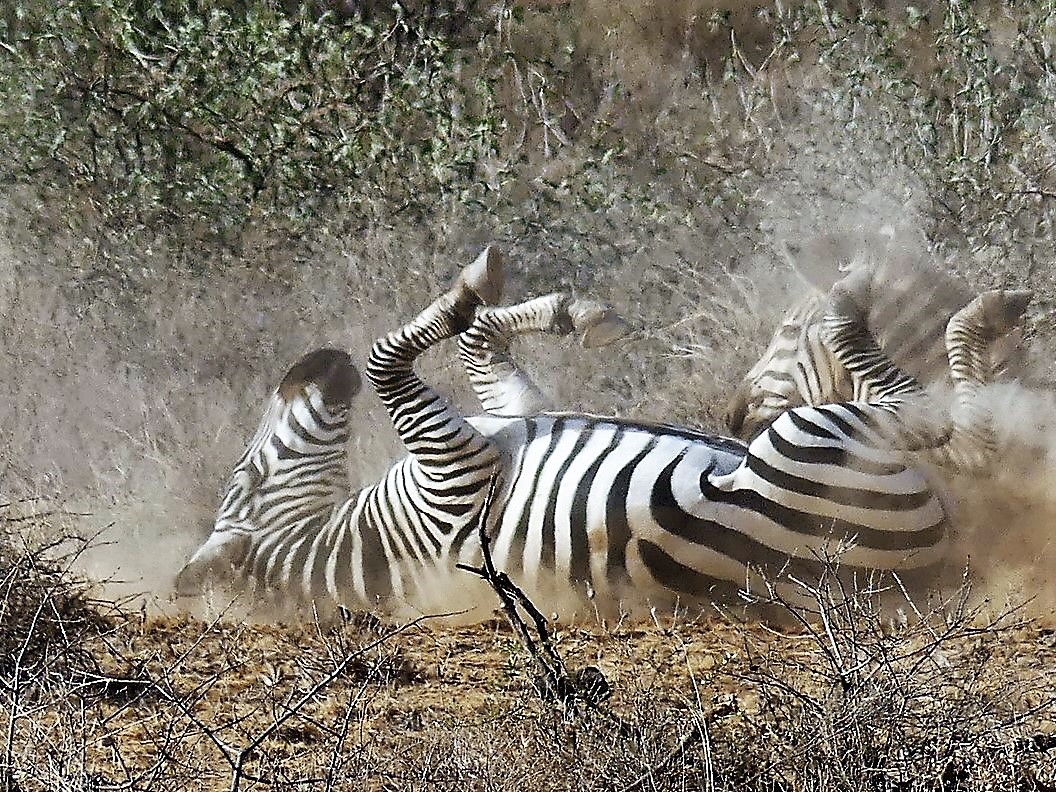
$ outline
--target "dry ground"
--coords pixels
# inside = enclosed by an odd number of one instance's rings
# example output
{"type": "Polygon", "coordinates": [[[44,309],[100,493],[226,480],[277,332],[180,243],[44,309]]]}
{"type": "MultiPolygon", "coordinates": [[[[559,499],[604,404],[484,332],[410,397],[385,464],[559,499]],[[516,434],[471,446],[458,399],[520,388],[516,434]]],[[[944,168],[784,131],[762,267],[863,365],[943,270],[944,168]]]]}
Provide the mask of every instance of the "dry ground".
{"type": "MultiPolygon", "coordinates": [[[[785,631],[713,617],[562,627],[556,644],[569,668],[596,665],[615,691],[609,701],[573,722],[536,696],[525,652],[503,620],[456,628],[431,619],[395,628],[364,616],[336,626],[207,622],[184,617],[123,618],[92,643],[108,683],[61,694],[59,688],[40,690],[10,733],[20,783],[33,790],[85,773],[91,789],[230,789],[241,757],[240,788],[438,789],[825,789],[923,789],[1051,789],[1056,708],[1056,631],[1034,623],[948,624],[945,638],[888,628],[878,644],[861,632],[855,639],[864,671],[837,675],[823,639],[801,630],[785,631]],[[869,774],[869,756],[886,772],[869,774]],[[836,777],[838,766],[862,783],[836,777]]],[[[831,647],[847,648],[845,633],[831,647]]]]}
{"type": "Polygon", "coordinates": [[[0,780],[8,790],[341,789],[714,790],[1052,790],[1056,776],[1056,619],[1028,619],[1029,607],[1003,605],[962,588],[943,600],[905,597],[891,579],[854,593],[834,584],[805,592],[812,606],[759,602],[749,611],[654,612],[650,618],[566,621],[553,628],[552,645],[572,678],[591,666],[605,677],[611,696],[557,700],[539,684],[538,665],[502,617],[464,626],[438,615],[399,623],[369,614],[350,614],[326,624],[305,616],[261,622],[237,611],[237,602],[210,619],[115,606],[69,572],[80,548],[69,542],[19,553],[9,544],[0,556],[0,780]]]}

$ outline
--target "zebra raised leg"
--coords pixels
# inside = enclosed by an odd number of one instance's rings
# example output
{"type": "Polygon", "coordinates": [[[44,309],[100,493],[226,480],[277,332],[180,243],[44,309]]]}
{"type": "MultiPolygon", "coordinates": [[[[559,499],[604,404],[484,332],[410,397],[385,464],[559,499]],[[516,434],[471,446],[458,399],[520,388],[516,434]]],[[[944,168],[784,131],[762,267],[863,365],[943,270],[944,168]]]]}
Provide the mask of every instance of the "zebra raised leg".
{"type": "Polygon", "coordinates": [[[553,293],[514,306],[478,308],[471,326],[458,336],[459,356],[485,412],[502,416],[527,416],[554,409],[553,403],[510,355],[509,346],[514,336],[535,332],[565,335],[575,331],[581,333],[581,343],[586,347],[607,345],[629,332],[629,326],[608,307],[595,301],[572,297],[562,293],[553,293]]]}
{"type": "Polygon", "coordinates": [[[388,411],[394,428],[407,450],[428,477],[464,476],[468,467],[472,468],[471,479],[489,478],[498,453],[446,398],[421,380],[412,366],[419,355],[444,339],[455,337],[470,327],[478,307],[501,294],[502,256],[496,248],[490,247],[461,272],[450,290],[435,300],[412,321],[374,342],[364,374],[388,411]]]}
{"type": "Polygon", "coordinates": [[[949,318],[944,336],[947,353],[949,379],[953,382],[954,400],[950,410],[926,396],[918,382],[895,368],[866,330],[867,310],[874,284],[868,272],[859,270],[835,285],[831,291],[822,330],[824,341],[851,375],[874,397],[870,401],[897,416],[897,442],[906,449],[923,451],[933,461],[956,473],[985,473],[997,453],[991,408],[983,389],[994,380],[992,345],[1017,328],[1033,294],[1028,291],[988,291],[976,297],[949,318]]]}
{"type": "Polygon", "coordinates": [[[996,341],[1015,331],[1032,297],[1028,290],[985,291],[953,316],[948,323],[945,336],[951,376],[954,384],[954,401],[951,411],[952,432],[948,443],[938,450],[939,463],[953,470],[966,473],[984,473],[989,471],[997,454],[997,446],[992,407],[983,389],[994,381],[993,357],[988,350],[996,341]]]}
{"type": "Polygon", "coordinates": [[[882,420],[877,429],[888,434],[887,440],[904,448],[934,447],[946,441],[949,432],[943,427],[936,427],[932,416],[926,415],[928,402],[923,388],[917,380],[895,365],[868,329],[868,307],[872,300],[874,289],[874,273],[865,269],[860,269],[833,285],[827,297],[820,335],[833,356],[849,374],[855,383],[855,389],[866,395],[858,400],[869,403],[880,420],[885,412],[894,420],[882,420]]]}

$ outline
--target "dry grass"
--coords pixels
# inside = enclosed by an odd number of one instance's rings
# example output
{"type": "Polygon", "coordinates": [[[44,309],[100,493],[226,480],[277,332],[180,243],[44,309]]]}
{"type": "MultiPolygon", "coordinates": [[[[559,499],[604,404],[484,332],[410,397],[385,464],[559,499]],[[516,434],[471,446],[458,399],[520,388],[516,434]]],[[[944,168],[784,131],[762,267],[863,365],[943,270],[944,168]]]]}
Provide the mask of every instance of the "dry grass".
{"type": "MultiPolygon", "coordinates": [[[[569,668],[597,665],[612,685],[613,697],[572,719],[534,693],[530,658],[505,624],[495,621],[459,628],[429,617],[395,628],[365,616],[337,624],[266,624],[127,613],[98,621],[95,630],[77,632],[76,646],[91,676],[19,673],[8,666],[0,670],[7,789],[292,789],[575,789],[858,790],[1047,789],[1054,781],[1051,751],[1056,749],[1053,632],[1005,611],[988,616],[955,599],[924,615],[893,622],[879,614],[876,595],[848,596],[838,588],[820,591],[813,612],[774,606],[802,625],[782,630],[730,617],[657,614],[652,623],[569,624],[556,631],[556,646],[569,668]]],[[[38,647],[72,640],[34,625],[21,625],[22,633],[48,636],[38,647]]],[[[27,670],[47,654],[35,649],[19,657],[27,670]]]]}

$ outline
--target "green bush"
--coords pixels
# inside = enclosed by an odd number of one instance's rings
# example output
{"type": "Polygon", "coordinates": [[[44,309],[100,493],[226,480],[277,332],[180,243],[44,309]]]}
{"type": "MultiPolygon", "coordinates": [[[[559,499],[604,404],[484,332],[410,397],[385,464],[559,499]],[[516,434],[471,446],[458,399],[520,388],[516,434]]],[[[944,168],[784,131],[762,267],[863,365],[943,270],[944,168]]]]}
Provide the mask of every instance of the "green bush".
{"type": "Polygon", "coordinates": [[[142,228],[169,229],[189,241],[228,242],[253,219],[296,233],[337,213],[354,221],[374,211],[420,206],[449,190],[494,148],[497,129],[486,82],[462,83],[450,33],[462,25],[450,12],[406,16],[399,5],[365,17],[340,18],[305,6],[288,13],[277,0],[250,0],[217,4],[186,0],[84,0],[54,4],[29,1],[11,4],[0,19],[0,33],[8,58],[0,76],[7,100],[2,107],[2,144],[11,180],[29,180],[85,200],[108,227],[131,233],[142,228]]]}

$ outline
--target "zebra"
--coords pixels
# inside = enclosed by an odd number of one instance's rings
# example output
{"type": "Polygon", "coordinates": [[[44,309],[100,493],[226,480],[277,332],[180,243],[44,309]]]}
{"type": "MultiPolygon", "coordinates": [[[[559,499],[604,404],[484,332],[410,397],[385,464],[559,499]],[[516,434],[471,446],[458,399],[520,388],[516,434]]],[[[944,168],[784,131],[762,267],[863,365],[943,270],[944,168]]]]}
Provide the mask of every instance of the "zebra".
{"type": "MultiPolygon", "coordinates": [[[[759,360],[750,368],[728,403],[725,414],[726,428],[735,436],[750,441],[787,409],[805,404],[815,405],[849,400],[870,401],[867,384],[849,373],[823,341],[822,331],[827,291],[840,275],[862,269],[872,272],[871,302],[865,318],[868,326],[892,360],[933,391],[952,386],[945,333],[950,318],[974,296],[965,282],[877,236],[860,241],[857,251],[843,235],[823,235],[800,245],[782,243],[784,257],[812,292],[787,311],[759,360]]],[[[1015,376],[1021,361],[1021,328],[1016,328],[990,345],[992,366],[1002,376],[1015,376]]],[[[991,456],[990,449],[974,454],[978,458],[991,456]]]]}
{"type": "MultiPolygon", "coordinates": [[[[454,286],[408,323],[374,342],[364,375],[382,401],[409,455],[394,465],[379,482],[343,499],[332,484],[343,472],[353,367],[346,353],[317,353],[283,380],[251,445],[235,469],[212,534],[179,574],[178,589],[191,594],[211,575],[249,584],[260,596],[290,604],[419,610],[458,604],[454,565],[479,562],[478,524],[484,516],[495,564],[518,577],[530,593],[580,603],[591,597],[604,606],[726,599],[765,576],[821,577],[834,547],[844,572],[896,569],[908,580],[928,584],[943,565],[950,525],[941,492],[902,447],[944,444],[914,422],[911,407],[923,392],[918,382],[895,367],[870,336],[864,320],[871,282],[853,274],[830,289],[822,331],[837,359],[868,386],[873,400],[800,407],[788,411],[751,443],[682,427],[585,414],[545,413],[520,418],[489,414],[466,418],[414,372],[415,358],[439,342],[466,332],[501,278],[501,257],[492,248],[463,270],[454,286]],[[481,513],[492,488],[495,496],[487,515],[481,513]]],[[[1026,308],[1024,293],[988,292],[969,303],[955,318],[950,361],[969,401],[988,347],[1026,308]]],[[[468,592],[470,605],[479,603],[480,590],[468,592]]]]}

